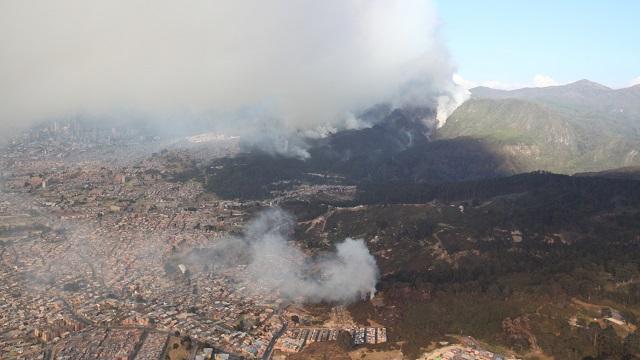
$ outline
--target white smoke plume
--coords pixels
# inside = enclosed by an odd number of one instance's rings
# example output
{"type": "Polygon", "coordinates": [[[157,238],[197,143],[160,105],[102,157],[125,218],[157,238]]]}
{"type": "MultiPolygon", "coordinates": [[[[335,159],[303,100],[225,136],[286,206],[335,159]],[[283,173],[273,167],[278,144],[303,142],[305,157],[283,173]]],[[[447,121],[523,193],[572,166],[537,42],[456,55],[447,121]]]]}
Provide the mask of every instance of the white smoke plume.
{"type": "Polygon", "coordinates": [[[216,128],[241,136],[259,146],[266,146],[301,157],[305,156],[304,146],[288,140],[296,135],[353,127],[353,114],[379,102],[435,106],[439,98],[452,96],[455,86],[451,80],[454,70],[447,51],[439,39],[437,15],[431,0],[235,0],[194,0],[184,3],[167,0],[61,0],[57,1],[7,0],[0,2],[0,128],[4,134],[10,129],[42,120],[72,116],[93,116],[139,114],[172,126],[191,120],[206,121],[216,128]]]}
{"type": "Polygon", "coordinates": [[[375,259],[368,250],[363,240],[348,239],[336,245],[336,251],[310,258],[289,240],[288,236],[293,230],[293,217],[280,209],[270,209],[260,213],[247,227],[245,236],[238,238],[231,238],[215,243],[205,257],[197,261],[225,266],[235,265],[235,259],[244,258],[248,261],[248,278],[242,280],[242,285],[249,287],[258,292],[262,291],[270,294],[277,292],[283,297],[291,300],[309,302],[320,302],[324,301],[346,303],[357,300],[368,294],[374,294],[379,272],[375,259]]]}

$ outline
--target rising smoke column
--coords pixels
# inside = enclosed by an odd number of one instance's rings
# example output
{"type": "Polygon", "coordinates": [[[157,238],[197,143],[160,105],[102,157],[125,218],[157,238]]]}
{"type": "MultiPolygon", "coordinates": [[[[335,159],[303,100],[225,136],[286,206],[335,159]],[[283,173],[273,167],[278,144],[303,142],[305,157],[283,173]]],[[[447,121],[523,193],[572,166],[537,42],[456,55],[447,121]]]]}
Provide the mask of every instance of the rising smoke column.
{"type": "Polygon", "coordinates": [[[395,106],[449,104],[444,98],[455,99],[456,88],[452,81],[453,68],[448,53],[438,36],[438,18],[431,0],[235,0],[193,0],[183,4],[168,0],[61,0],[53,2],[26,0],[8,0],[0,2],[0,112],[0,133],[15,126],[49,118],[82,115],[109,118],[110,114],[143,114],[161,124],[176,126],[188,119],[207,120],[215,129],[238,135],[260,147],[300,157],[306,156],[303,146],[290,139],[302,134],[317,134],[354,126],[353,114],[379,102],[392,102],[395,106]]]}
{"type": "Polygon", "coordinates": [[[337,245],[335,251],[322,254],[312,258],[303,253],[295,244],[290,241],[289,236],[293,231],[294,221],[291,215],[280,209],[274,208],[262,212],[246,226],[245,236],[225,239],[214,243],[207,253],[206,261],[224,268],[234,266],[235,259],[242,258],[248,262],[247,269],[248,277],[240,279],[240,283],[254,292],[278,293],[283,297],[293,301],[314,302],[327,301],[331,302],[348,303],[374,293],[379,274],[376,262],[363,241],[348,238],[337,245]]]}

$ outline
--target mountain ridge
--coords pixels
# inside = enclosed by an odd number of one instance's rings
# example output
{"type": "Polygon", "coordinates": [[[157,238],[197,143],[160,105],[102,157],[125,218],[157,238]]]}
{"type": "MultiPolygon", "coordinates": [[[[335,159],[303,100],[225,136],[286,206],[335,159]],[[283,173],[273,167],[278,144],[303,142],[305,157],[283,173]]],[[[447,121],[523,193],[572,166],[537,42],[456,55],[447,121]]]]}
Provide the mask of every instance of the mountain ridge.
{"type": "Polygon", "coordinates": [[[491,144],[492,149],[525,164],[525,170],[546,170],[564,173],[599,171],[614,167],[634,166],[640,164],[639,148],[640,138],[640,87],[635,86],[619,89],[613,89],[588,80],[581,80],[570,84],[538,88],[527,88],[511,90],[500,90],[483,87],[471,88],[471,98],[457,109],[438,132],[437,139],[451,139],[460,136],[472,137],[491,144]],[[549,123],[562,124],[562,132],[556,127],[549,123]],[[549,138],[559,140],[549,143],[549,138]],[[521,151],[509,151],[514,148],[521,151]]]}

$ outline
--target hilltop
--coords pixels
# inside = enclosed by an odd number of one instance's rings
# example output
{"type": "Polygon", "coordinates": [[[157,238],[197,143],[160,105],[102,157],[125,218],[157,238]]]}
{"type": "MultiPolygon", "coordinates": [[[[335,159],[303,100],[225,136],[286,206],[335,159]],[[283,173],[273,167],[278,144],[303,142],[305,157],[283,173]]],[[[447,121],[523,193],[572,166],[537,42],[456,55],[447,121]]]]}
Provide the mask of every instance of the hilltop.
{"type": "Polygon", "coordinates": [[[508,91],[479,87],[471,90],[471,98],[456,110],[438,132],[437,139],[451,139],[463,136],[470,137],[483,141],[493,151],[506,157],[518,165],[518,171],[545,170],[566,173],[604,170],[610,168],[640,165],[640,85],[616,90],[584,79],[568,85],[539,88],[527,88],[508,91]]]}

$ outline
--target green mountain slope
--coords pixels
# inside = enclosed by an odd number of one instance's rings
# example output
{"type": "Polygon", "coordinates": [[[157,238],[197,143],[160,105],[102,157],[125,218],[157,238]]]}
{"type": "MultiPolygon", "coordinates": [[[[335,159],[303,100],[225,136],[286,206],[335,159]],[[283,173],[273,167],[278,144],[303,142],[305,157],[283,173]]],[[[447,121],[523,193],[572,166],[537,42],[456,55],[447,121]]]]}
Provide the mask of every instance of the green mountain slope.
{"type": "Polygon", "coordinates": [[[640,86],[635,86],[627,89],[613,90],[598,84],[584,80],[568,85],[543,88],[531,88],[508,91],[480,88],[472,89],[472,98],[456,110],[438,132],[438,138],[450,139],[462,136],[471,137],[484,141],[495,151],[521,166],[521,170],[533,170],[540,169],[568,173],[584,171],[595,171],[615,167],[640,165],[640,86]]]}

